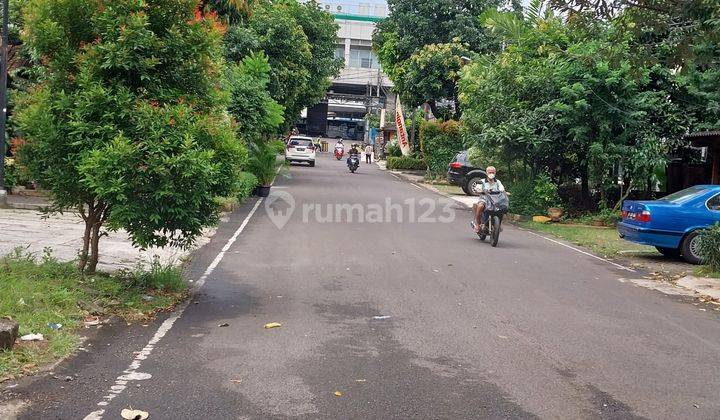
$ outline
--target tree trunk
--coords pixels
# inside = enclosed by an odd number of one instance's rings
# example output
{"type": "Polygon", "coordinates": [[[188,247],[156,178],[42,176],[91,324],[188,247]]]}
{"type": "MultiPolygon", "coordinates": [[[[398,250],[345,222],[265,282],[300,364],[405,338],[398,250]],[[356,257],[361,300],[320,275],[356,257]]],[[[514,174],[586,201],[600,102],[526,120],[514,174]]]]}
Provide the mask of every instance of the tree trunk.
{"type": "Polygon", "coordinates": [[[437,119],[439,116],[439,112],[437,108],[437,104],[436,104],[435,100],[430,100],[432,101],[428,101],[428,104],[434,117],[437,119]]]}
{"type": "Polygon", "coordinates": [[[620,208],[623,202],[627,199],[633,189],[632,182],[631,180],[629,183],[628,181],[628,187],[627,189],[623,195],[615,205],[613,208],[613,211],[617,211],[621,209],[620,208]]]}
{"type": "Polygon", "coordinates": [[[80,207],[80,213],[85,223],[85,228],[83,238],[83,246],[79,256],[78,269],[80,272],[84,272],[88,261],[88,255],[90,244],[92,228],[94,224],[94,203],[90,202],[89,201],[87,213],[83,206],[80,207]]]}
{"type": "Polygon", "coordinates": [[[93,215],[94,222],[91,229],[90,248],[90,255],[86,270],[86,273],[90,274],[94,274],[99,260],[99,240],[101,236],[100,230],[107,216],[107,206],[103,203],[98,203],[95,208],[93,215]]]}
{"type": "Polygon", "coordinates": [[[581,181],[581,198],[583,203],[586,203],[590,201],[589,180],[588,167],[586,163],[581,164],[581,171],[580,175],[581,181]]]}
{"type": "Polygon", "coordinates": [[[90,252],[90,256],[87,267],[86,273],[91,274],[95,273],[99,258],[99,242],[100,234],[101,222],[97,221],[92,227],[91,246],[90,252]]]}

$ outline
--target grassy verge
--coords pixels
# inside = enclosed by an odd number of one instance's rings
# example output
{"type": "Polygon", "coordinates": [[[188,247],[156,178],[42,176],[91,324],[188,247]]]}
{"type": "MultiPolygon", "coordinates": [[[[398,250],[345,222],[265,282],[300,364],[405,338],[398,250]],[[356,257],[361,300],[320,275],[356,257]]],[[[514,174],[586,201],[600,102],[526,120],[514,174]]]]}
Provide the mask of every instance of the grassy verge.
{"type": "Polygon", "coordinates": [[[427,183],[431,185],[438,190],[444,193],[454,195],[466,195],[461,188],[457,186],[445,183],[429,182],[427,183]]]}
{"type": "Polygon", "coordinates": [[[12,351],[0,351],[0,381],[36,371],[40,367],[66,356],[74,351],[80,342],[78,331],[92,312],[101,311],[102,315],[117,315],[129,321],[135,321],[148,318],[158,311],[170,309],[180,300],[186,296],[187,286],[182,278],[180,269],[155,262],[148,269],[120,273],[114,276],[103,275],[85,276],[79,273],[72,264],[59,262],[47,253],[40,259],[17,252],[0,260],[0,282],[2,289],[0,296],[0,317],[9,317],[20,323],[20,335],[35,333],[44,334],[44,341],[27,342],[19,341],[12,351]],[[51,324],[62,324],[61,328],[56,330],[49,328],[51,324]]]}
{"type": "Polygon", "coordinates": [[[696,268],[695,268],[694,273],[697,277],[712,278],[716,278],[714,279],[720,278],[720,271],[715,270],[711,267],[706,265],[703,265],[696,268]]]}
{"type": "Polygon", "coordinates": [[[646,253],[657,254],[657,252],[653,247],[636,244],[620,239],[615,229],[611,228],[600,228],[591,226],[573,225],[568,225],[557,223],[552,223],[546,224],[530,222],[520,224],[525,227],[537,231],[547,233],[577,245],[588,248],[597,254],[610,258],[620,256],[624,254],[639,254],[646,253]]]}

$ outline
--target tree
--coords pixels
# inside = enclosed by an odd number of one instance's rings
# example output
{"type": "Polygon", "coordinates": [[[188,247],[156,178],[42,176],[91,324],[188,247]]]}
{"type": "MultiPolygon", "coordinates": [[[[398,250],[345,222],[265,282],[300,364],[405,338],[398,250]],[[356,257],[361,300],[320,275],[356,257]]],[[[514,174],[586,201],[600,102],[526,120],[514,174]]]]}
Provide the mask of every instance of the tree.
{"type": "Polygon", "coordinates": [[[232,122],[226,111],[230,96],[222,89],[225,85],[221,43],[223,27],[213,16],[202,15],[194,0],[111,0],[100,2],[89,0],[30,0],[24,11],[26,22],[24,39],[33,59],[42,66],[41,80],[19,100],[17,122],[27,144],[20,149],[21,158],[38,181],[50,191],[55,210],[76,209],[86,223],[79,263],[80,270],[94,272],[98,261],[101,228],[126,229],[135,246],[189,246],[205,227],[217,221],[218,211],[213,197],[230,194],[248,152],[235,136],[232,122]]]}
{"type": "Polygon", "coordinates": [[[301,98],[298,110],[293,114],[296,119],[302,108],[313,106],[325,97],[325,93],[331,84],[331,77],[338,76],[344,64],[342,59],[335,58],[335,45],[337,41],[337,34],[339,27],[335,22],[333,16],[321,9],[316,0],[311,0],[301,3],[291,0],[285,0],[292,12],[295,18],[307,37],[310,48],[311,60],[305,63],[310,75],[305,91],[301,98]]]}
{"type": "Polygon", "coordinates": [[[551,168],[572,178],[579,177],[582,181],[583,196],[589,197],[590,183],[598,187],[601,193],[601,203],[607,203],[605,192],[615,184],[616,174],[623,174],[631,188],[646,185],[657,167],[665,163],[669,152],[678,146],[692,119],[684,111],[682,102],[676,100],[677,85],[670,70],[657,64],[637,62],[634,58],[633,37],[606,23],[566,22],[550,14],[529,25],[502,25],[503,28],[522,28],[503,32],[516,35],[506,40],[507,48],[501,53],[476,62],[465,72],[461,85],[461,98],[465,107],[464,119],[471,131],[481,133],[476,137],[481,146],[501,150],[506,160],[521,159],[535,174],[551,168]]]}
{"type": "Polygon", "coordinates": [[[396,73],[395,88],[400,92],[404,103],[409,106],[416,107],[427,102],[431,108],[434,115],[439,117],[459,119],[461,112],[457,98],[457,85],[460,75],[460,71],[466,61],[475,55],[466,44],[462,44],[457,39],[450,43],[426,45],[407,60],[396,73]],[[437,103],[441,99],[449,100],[454,106],[449,110],[440,110],[437,103]]]}
{"type": "Polygon", "coordinates": [[[388,5],[390,12],[387,18],[377,24],[373,37],[374,48],[385,72],[394,80],[401,66],[414,54],[426,45],[451,43],[455,38],[461,43],[469,45],[472,51],[482,53],[496,50],[500,43],[488,34],[479,19],[482,13],[489,8],[494,8],[505,2],[500,0],[389,0],[388,5]]]}
{"type": "Polygon", "coordinates": [[[271,98],[267,88],[269,82],[270,66],[263,52],[249,54],[240,63],[230,65],[228,69],[232,97],[229,110],[237,122],[237,131],[240,136],[249,141],[274,133],[283,122],[284,108],[271,98]]]}
{"type": "Polygon", "coordinates": [[[330,84],[330,77],[337,75],[343,63],[334,57],[334,47],[338,27],[335,23],[331,15],[321,10],[316,2],[299,3],[295,0],[274,1],[260,2],[247,22],[231,26],[226,36],[226,55],[229,61],[239,62],[253,52],[263,51],[268,58],[271,70],[268,87],[271,97],[285,107],[284,118],[286,126],[295,122],[303,108],[311,106],[321,100],[330,84]]]}

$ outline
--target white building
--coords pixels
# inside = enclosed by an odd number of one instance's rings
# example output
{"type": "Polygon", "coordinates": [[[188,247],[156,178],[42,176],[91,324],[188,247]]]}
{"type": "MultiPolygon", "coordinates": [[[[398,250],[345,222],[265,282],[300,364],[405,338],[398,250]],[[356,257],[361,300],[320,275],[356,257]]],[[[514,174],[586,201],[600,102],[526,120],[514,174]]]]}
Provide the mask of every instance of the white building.
{"type": "Polygon", "coordinates": [[[391,81],[383,74],[378,60],[372,49],[372,36],[376,23],[382,20],[387,14],[387,7],[384,1],[350,3],[331,1],[322,1],[319,5],[334,16],[339,28],[335,53],[337,58],[343,59],[345,64],[339,76],[334,79],[327,95],[327,102],[321,104],[308,110],[307,130],[309,134],[358,139],[364,138],[364,117],[368,111],[378,110],[386,104],[386,93],[392,85],[391,81]],[[326,116],[326,121],[322,121],[322,116],[326,116]]]}

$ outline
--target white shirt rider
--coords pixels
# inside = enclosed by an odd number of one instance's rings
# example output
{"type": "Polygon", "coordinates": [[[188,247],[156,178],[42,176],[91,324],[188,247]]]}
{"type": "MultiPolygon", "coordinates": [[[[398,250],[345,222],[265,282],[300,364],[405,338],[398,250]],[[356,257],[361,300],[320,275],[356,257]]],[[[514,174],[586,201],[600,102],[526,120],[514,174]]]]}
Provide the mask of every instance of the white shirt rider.
{"type": "Polygon", "coordinates": [[[491,192],[503,192],[506,190],[500,180],[494,179],[496,175],[492,173],[488,174],[488,178],[482,180],[482,184],[481,185],[482,191],[491,192]]]}

